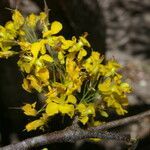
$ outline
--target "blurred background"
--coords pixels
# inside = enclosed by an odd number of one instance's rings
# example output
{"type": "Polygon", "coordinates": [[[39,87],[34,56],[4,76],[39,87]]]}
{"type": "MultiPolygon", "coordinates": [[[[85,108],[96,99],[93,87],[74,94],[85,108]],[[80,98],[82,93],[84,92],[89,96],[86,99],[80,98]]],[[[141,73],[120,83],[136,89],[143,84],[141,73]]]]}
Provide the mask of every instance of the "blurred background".
{"type": "MultiPolygon", "coordinates": [[[[129,113],[123,117],[131,116],[150,109],[150,35],[150,0],[46,0],[49,10],[50,21],[57,20],[63,23],[63,30],[62,34],[68,39],[74,35],[77,37],[88,31],[88,38],[94,50],[99,51],[107,56],[107,58],[114,58],[120,62],[124,67],[122,71],[126,80],[130,83],[133,88],[133,92],[129,96],[129,107],[128,109],[129,113]]],[[[11,58],[7,60],[0,59],[0,135],[0,146],[1,146],[16,142],[42,133],[27,133],[23,131],[24,127],[28,120],[18,108],[25,102],[32,102],[38,96],[35,94],[29,95],[21,88],[22,76],[18,69],[16,62],[17,62],[17,58],[11,58]]],[[[19,9],[23,14],[25,16],[31,13],[39,14],[38,13],[44,10],[44,0],[0,0],[0,24],[3,25],[11,18],[11,13],[10,9],[19,9]]],[[[114,129],[113,130],[121,133],[130,134],[132,138],[139,138],[137,150],[150,150],[150,117],[144,118],[138,122],[134,123],[114,129]]],[[[109,140],[104,140],[99,143],[93,143],[82,141],[80,141],[75,144],[53,144],[48,147],[53,150],[70,148],[69,149],[89,150],[93,149],[96,150],[100,149],[109,150],[120,150],[127,149],[127,146],[123,143],[109,140]]],[[[109,119],[109,121],[121,118],[114,114],[109,119]]]]}

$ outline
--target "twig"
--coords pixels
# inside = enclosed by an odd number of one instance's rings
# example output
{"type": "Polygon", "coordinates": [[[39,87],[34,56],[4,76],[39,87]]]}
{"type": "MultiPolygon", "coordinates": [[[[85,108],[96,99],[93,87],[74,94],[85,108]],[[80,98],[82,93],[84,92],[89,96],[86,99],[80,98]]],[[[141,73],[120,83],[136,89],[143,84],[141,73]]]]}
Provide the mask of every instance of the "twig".
{"type": "Polygon", "coordinates": [[[150,116],[150,110],[146,111],[136,115],[128,117],[114,121],[109,122],[100,126],[95,127],[91,127],[88,129],[95,130],[96,129],[101,130],[105,130],[119,126],[127,124],[133,122],[138,121],[143,118],[147,116],[150,116]]]}

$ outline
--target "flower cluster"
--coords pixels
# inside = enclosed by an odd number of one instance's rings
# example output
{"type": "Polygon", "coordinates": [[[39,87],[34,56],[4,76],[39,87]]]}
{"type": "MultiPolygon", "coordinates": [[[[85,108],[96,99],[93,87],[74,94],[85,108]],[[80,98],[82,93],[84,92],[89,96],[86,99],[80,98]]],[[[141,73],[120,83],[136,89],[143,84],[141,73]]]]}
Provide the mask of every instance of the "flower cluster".
{"type": "Polygon", "coordinates": [[[35,130],[38,128],[43,129],[43,127],[51,118],[58,114],[63,115],[61,116],[67,115],[72,119],[76,116],[78,116],[78,121],[85,125],[85,124],[94,125],[94,120],[97,114],[103,117],[108,117],[111,109],[115,110],[118,115],[123,115],[128,112],[124,109],[128,104],[127,95],[131,90],[130,86],[126,83],[122,81],[122,75],[117,72],[122,67],[116,60],[109,60],[104,63],[104,57],[98,52],[92,50],[90,44],[86,38],[87,34],[86,33],[78,39],[75,36],[68,40],[63,36],[59,34],[63,27],[61,23],[57,21],[50,23],[48,20],[48,16],[45,12],[41,12],[39,15],[31,14],[25,18],[18,10],[14,10],[12,16],[12,21],[7,22],[4,26],[0,26],[0,58],[7,58],[14,55],[18,55],[18,65],[24,76],[22,87],[28,92],[33,92],[35,91],[43,94],[45,99],[41,108],[37,110],[36,104],[38,100],[32,104],[26,104],[21,107],[25,115],[35,117],[33,121],[28,123],[25,127],[27,131],[35,130]]]}

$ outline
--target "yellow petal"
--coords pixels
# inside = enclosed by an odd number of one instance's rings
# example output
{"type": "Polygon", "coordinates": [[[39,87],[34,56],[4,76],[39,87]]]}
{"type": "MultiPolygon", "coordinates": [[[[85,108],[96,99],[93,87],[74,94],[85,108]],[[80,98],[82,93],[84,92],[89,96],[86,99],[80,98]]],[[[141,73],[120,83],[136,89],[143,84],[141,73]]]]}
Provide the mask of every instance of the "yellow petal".
{"type": "Polygon", "coordinates": [[[70,116],[72,118],[74,114],[74,106],[70,104],[62,104],[64,105],[59,105],[59,110],[62,114],[66,114],[70,116]]]}
{"type": "Polygon", "coordinates": [[[85,49],[81,49],[79,52],[78,57],[78,61],[81,61],[83,57],[87,55],[87,51],[85,49]]]}
{"type": "Polygon", "coordinates": [[[51,34],[56,34],[62,30],[62,24],[60,22],[56,21],[54,21],[51,25],[51,34]]]}
{"type": "Polygon", "coordinates": [[[48,104],[46,108],[46,112],[48,116],[52,116],[58,113],[59,112],[59,108],[58,104],[54,103],[55,102],[52,102],[48,103],[48,104]]]}
{"type": "Polygon", "coordinates": [[[33,55],[34,58],[37,58],[40,50],[41,48],[41,43],[40,42],[36,42],[32,44],[31,47],[31,51],[33,55]]]}
{"type": "Polygon", "coordinates": [[[76,104],[77,100],[75,96],[71,95],[69,95],[66,101],[68,103],[76,104]]]}
{"type": "Polygon", "coordinates": [[[61,64],[64,64],[65,63],[65,59],[63,58],[65,58],[63,52],[59,51],[58,54],[58,58],[61,64]]]}
{"type": "Polygon", "coordinates": [[[42,68],[40,69],[36,72],[36,76],[40,78],[41,81],[46,82],[49,78],[49,72],[47,68],[42,68]]]}
{"type": "Polygon", "coordinates": [[[46,54],[39,57],[41,58],[38,59],[43,60],[49,62],[53,62],[53,59],[50,55],[46,54]]]}
{"type": "Polygon", "coordinates": [[[100,91],[101,92],[103,93],[101,94],[109,94],[111,91],[110,92],[111,88],[110,90],[111,83],[111,79],[109,78],[107,78],[104,82],[99,84],[98,87],[98,88],[100,91]]]}
{"type": "Polygon", "coordinates": [[[23,81],[22,87],[24,87],[22,88],[29,92],[31,92],[32,89],[28,80],[25,78],[23,81]]]}

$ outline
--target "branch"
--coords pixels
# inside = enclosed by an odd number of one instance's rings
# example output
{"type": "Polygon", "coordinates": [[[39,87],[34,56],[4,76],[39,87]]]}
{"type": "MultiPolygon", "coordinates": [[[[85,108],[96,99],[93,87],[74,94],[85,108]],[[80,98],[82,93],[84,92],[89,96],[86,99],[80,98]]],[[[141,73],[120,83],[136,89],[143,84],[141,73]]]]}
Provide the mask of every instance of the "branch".
{"type": "Polygon", "coordinates": [[[96,129],[101,130],[105,130],[119,126],[127,124],[133,122],[138,121],[143,118],[147,116],[150,116],[150,110],[146,111],[136,115],[128,117],[118,120],[109,122],[104,124],[100,126],[95,127],[91,127],[88,129],[92,130],[96,130],[94,129],[98,130],[96,129]]]}
{"type": "Polygon", "coordinates": [[[0,148],[0,150],[25,150],[42,146],[57,142],[57,143],[70,142],[74,143],[75,142],[82,139],[95,138],[110,139],[122,141],[128,142],[130,141],[130,137],[126,135],[121,135],[116,133],[112,133],[104,131],[100,132],[99,130],[84,130],[79,127],[77,128],[73,126],[72,126],[63,130],[50,133],[46,134],[31,138],[25,140],[15,144],[13,144],[0,148]]]}
{"type": "Polygon", "coordinates": [[[140,114],[122,119],[110,122],[100,126],[96,127],[91,127],[86,130],[81,129],[80,127],[76,125],[76,123],[69,127],[63,130],[54,132],[27,139],[18,143],[9,145],[4,147],[0,148],[0,150],[25,150],[37,147],[42,146],[53,143],[58,142],[75,142],[82,139],[95,138],[110,139],[124,141],[128,142],[130,141],[130,137],[128,136],[122,135],[115,133],[103,131],[101,130],[104,130],[119,126],[136,121],[137,121],[145,117],[150,115],[150,110],[147,111],[140,114]]]}

